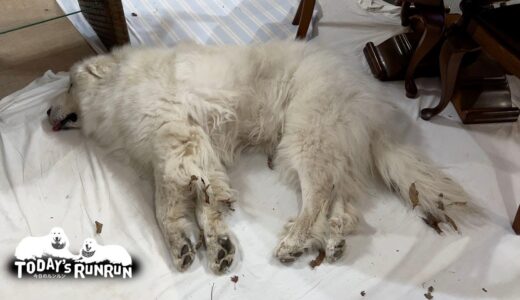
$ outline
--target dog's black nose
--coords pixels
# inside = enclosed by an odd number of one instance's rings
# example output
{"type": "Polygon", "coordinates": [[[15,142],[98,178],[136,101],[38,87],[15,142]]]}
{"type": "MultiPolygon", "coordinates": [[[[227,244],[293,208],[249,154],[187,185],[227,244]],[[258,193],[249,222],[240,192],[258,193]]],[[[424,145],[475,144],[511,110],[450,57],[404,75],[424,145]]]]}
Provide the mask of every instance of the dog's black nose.
{"type": "Polygon", "coordinates": [[[67,115],[66,119],[71,120],[69,121],[76,122],[77,120],[77,114],[75,113],[69,113],[71,114],[67,115]]]}
{"type": "Polygon", "coordinates": [[[46,113],[47,113],[48,116],[50,116],[51,110],[51,108],[49,108],[46,113]]]}

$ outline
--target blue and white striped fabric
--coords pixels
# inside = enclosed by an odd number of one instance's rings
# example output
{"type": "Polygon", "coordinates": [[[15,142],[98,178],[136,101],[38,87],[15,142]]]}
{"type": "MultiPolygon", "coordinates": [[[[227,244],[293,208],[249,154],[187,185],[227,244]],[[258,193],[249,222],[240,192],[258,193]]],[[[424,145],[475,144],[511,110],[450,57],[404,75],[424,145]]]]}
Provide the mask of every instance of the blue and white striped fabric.
{"type": "MultiPolygon", "coordinates": [[[[291,24],[300,0],[122,0],[129,31],[131,44],[140,44],[156,46],[171,46],[182,41],[189,41],[201,44],[247,44],[279,39],[294,38],[298,27],[291,24]]],[[[68,17],[81,34],[86,38],[96,51],[103,52],[104,48],[92,29],[81,14],[68,17]]],[[[79,10],[78,0],[56,0],[66,14],[79,10]]],[[[315,23],[319,5],[316,6],[311,27],[315,23]]],[[[310,27],[309,34],[313,31],[310,27]]]]}

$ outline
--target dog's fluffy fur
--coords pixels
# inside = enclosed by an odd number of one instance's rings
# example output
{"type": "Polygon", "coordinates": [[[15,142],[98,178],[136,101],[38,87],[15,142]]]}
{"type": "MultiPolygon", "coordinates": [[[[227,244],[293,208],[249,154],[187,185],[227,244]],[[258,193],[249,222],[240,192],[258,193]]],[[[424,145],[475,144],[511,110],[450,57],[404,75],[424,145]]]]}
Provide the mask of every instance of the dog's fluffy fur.
{"type": "Polygon", "coordinates": [[[468,197],[462,188],[410,148],[395,141],[385,129],[387,117],[393,109],[368,93],[370,88],[362,84],[337,55],[327,50],[299,42],[277,42],[249,47],[227,46],[214,47],[183,45],[170,49],[124,48],[77,63],[71,70],[72,89],[53,105],[50,114],[50,122],[55,125],[72,112],[79,114],[78,122],[68,122],[68,127],[80,127],[85,135],[113,148],[126,151],[139,169],[152,174],[155,182],[156,216],[177,268],[183,270],[191,265],[196,250],[189,238],[189,232],[198,226],[205,242],[210,268],[216,272],[224,272],[231,264],[236,249],[222,217],[235,199],[235,194],[230,187],[226,169],[244,149],[255,148],[272,157],[274,165],[285,181],[294,186],[301,196],[302,209],[297,218],[288,224],[288,229],[275,250],[275,256],[283,262],[293,261],[312,245],[325,249],[327,260],[334,261],[342,255],[347,234],[354,230],[359,220],[354,201],[362,197],[374,178],[381,177],[386,185],[400,195],[407,207],[415,206],[408,193],[413,182],[418,193],[417,211],[429,220],[449,222],[458,217],[455,210],[464,208],[468,197]],[[194,198],[197,225],[189,221],[190,208],[194,198]]]}

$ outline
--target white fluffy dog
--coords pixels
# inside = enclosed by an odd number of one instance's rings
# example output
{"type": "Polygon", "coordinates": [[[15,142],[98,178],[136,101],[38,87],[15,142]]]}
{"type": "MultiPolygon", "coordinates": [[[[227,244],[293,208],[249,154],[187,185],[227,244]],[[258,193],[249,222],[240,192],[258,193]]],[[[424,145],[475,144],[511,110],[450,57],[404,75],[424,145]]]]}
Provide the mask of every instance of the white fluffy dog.
{"type": "Polygon", "coordinates": [[[69,250],[69,241],[62,228],[53,227],[48,235],[37,237],[30,236],[22,239],[16,248],[15,253],[15,257],[20,260],[40,258],[47,255],[60,258],[72,259],[76,257],[69,250]]]}
{"type": "Polygon", "coordinates": [[[174,48],[124,48],[77,63],[71,70],[71,87],[68,93],[54,103],[48,113],[54,129],[80,127],[84,134],[116,150],[125,150],[140,170],[148,171],[154,179],[157,219],[178,269],[185,270],[193,262],[195,249],[187,234],[198,227],[203,235],[211,270],[218,273],[227,270],[233,259],[235,247],[223,217],[236,197],[229,185],[226,167],[234,162],[242,150],[254,148],[270,156],[283,178],[300,192],[302,207],[298,217],[289,224],[275,251],[275,256],[283,262],[292,262],[312,245],[324,249],[329,262],[338,259],[344,251],[346,235],[355,229],[358,219],[354,201],[365,195],[369,185],[378,176],[410,206],[421,213],[430,224],[451,223],[457,209],[466,209],[467,196],[462,188],[410,148],[399,143],[387,131],[387,116],[393,110],[368,93],[370,87],[362,84],[337,55],[325,49],[298,42],[277,42],[256,46],[213,46],[182,45],[174,48]],[[191,205],[195,200],[196,224],[189,220],[191,205]]]}
{"type": "Polygon", "coordinates": [[[88,238],[84,240],[81,248],[79,261],[86,263],[101,262],[106,260],[111,263],[118,264],[122,264],[123,266],[127,266],[132,264],[132,260],[126,249],[118,245],[105,245],[105,246],[98,244],[93,238],[88,238]]]}

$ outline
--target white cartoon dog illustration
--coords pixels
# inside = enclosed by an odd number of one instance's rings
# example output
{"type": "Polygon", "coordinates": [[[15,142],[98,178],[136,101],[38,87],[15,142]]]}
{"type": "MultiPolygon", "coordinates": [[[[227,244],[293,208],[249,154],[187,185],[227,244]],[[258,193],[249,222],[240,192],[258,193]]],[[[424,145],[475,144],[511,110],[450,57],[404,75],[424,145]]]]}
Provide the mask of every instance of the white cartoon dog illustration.
{"type": "Polygon", "coordinates": [[[128,252],[122,247],[118,245],[108,245],[104,246],[99,244],[92,238],[85,239],[81,248],[79,261],[87,263],[108,261],[111,263],[118,263],[127,266],[132,264],[132,259],[128,252]]]}
{"type": "Polygon", "coordinates": [[[49,234],[44,236],[36,237],[29,236],[21,240],[16,249],[15,253],[15,257],[20,260],[40,258],[43,256],[48,255],[59,258],[73,259],[77,257],[69,251],[69,241],[63,229],[59,227],[53,227],[49,234]]]}

